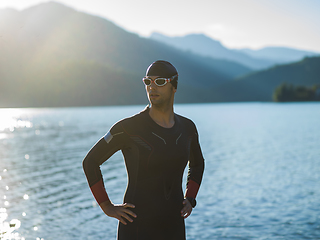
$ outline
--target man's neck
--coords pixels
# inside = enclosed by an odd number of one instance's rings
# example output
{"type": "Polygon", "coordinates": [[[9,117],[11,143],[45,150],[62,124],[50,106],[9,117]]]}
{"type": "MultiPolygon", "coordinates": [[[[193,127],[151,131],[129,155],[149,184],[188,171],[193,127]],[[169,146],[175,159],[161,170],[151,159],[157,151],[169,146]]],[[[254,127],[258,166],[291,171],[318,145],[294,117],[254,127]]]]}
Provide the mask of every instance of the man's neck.
{"type": "Polygon", "coordinates": [[[150,106],[149,113],[150,117],[159,125],[165,128],[169,128],[173,127],[174,123],[175,123],[174,118],[174,116],[173,105],[166,107],[159,107],[152,105],[150,106]]]}

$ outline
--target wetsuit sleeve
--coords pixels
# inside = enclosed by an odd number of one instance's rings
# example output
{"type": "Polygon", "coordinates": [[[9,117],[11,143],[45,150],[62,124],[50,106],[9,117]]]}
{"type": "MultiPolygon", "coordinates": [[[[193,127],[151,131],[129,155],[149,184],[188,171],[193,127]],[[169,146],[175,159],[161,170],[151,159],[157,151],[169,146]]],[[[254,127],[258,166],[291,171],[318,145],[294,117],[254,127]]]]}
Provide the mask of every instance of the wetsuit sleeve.
{"type": "Polygon", "coordinates": [[[106,201],[110,201],[104,186],[102,174],[100,168],[100,166],[116,152],[123,148],[123,137],[124,133],[121,130],[121,126],[114,126],[110,131],[93,146],[86,156],[83,161],[83,168],[90,188],[95,198],[99,205],[106,201]]]}
{"type": "Polygon", "coordinates": [[[185,197],[187,198],[191,198],[195,199],[197,195],[202,179],[204,168],[204,160],[200,146],[199,141],[198,134],[196,129],[195,127],[195,132],[191,142],[190,151],[189,165],[187,181],[187,185],[185,197]]]}

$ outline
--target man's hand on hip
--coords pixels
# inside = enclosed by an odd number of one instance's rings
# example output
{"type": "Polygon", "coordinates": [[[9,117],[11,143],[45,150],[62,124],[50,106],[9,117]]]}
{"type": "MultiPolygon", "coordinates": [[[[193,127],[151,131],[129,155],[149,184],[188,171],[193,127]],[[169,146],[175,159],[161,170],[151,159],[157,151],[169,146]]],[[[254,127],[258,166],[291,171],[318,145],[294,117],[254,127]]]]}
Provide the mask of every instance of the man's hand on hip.
{"type": "Polygon", "coordinates": [[[181,212],[181,216],[185,218],[187,218],[189,215],[190,217],[190,215],[192,211],[192,207],[190,202],[186,199],[184,199],[183,202],[182,201],[184,207],[182,208],[181,212]]]}
{"type": "Polygon", "coordinates": [[[118,219],[122,224],[127,225],[127,223],[125,220],[125,219],[129,221],[129,222],[133,222],[133,219],[129,216],[131,216],[135,218],[138,216],[135,213],[128,209],[129,208],[135,208],[135,206],[134,205],[130,203],[120,204],[112,204],[111,202],[108,201],[101,203],[100,207],[104,212],[104,213],[110,217],[112,217],[118,219]]]}

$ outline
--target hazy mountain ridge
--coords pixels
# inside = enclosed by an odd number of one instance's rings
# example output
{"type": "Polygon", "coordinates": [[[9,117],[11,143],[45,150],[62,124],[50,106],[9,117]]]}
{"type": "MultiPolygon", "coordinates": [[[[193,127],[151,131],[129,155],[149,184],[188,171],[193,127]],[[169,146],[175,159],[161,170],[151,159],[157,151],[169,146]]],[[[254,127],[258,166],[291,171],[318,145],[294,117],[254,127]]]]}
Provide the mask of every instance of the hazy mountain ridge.
{"type": "Polygon", "coordinates": [[[237,50],[255,58],[265,59],[276,62],[278,64],[283,63],[287,63],[299,61],[306,57],[320,56],[320,53],[291,48],[285,47],[267,47],[256,50],[248,49],[241,49],[237,50]]]}
{"type": "Polygon", "coordinates": [[[222,59],[234,61],[256,70],[269,68],[277,64],[289,63],[298,61],[308,56],[315,56],[320,55],[320,53],[313,52],[290,48],[280,47],[268,47],[257,50],[247,49],[230,49],[223,46],[220,42],[209,37],[203,34],[190,34],[179,37],[171,37],[155,32],[150,35],[150,38],[156,40],[185,51],[190,51],[196,54],[211,57],[217,59],[222,59]]]}

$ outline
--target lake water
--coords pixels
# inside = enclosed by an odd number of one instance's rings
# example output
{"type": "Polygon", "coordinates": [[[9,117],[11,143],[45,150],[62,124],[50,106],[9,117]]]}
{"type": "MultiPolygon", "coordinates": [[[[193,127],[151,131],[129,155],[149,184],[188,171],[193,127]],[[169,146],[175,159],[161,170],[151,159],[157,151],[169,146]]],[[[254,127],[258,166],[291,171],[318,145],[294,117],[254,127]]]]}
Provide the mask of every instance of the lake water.
{"type": "MultiPolygon", "coordinates": [[[[320,103],[290,103],[286,104],[264,103],[229,103],[227,104],[198,104],[176,105],[175,111],[192,119],[196,124],[199,132],[202,149],[206,162],[204,177],[198,196],[198,204],[191,216],[186,220],[187,240],[206,239],[320,239],[320,103]]],[[[69,108],[45,109],[0,109],[0,239],[17,239],[26,240],[33,239],[56,240],[115,239],[117,228],[117,221],[104,215],[96,204],[87,184],[82,168],[82,160],[94,143],[107,132],[110,126],[121,118],[132,115],[144,108],[144,106],[123,106],[117,107],[69,108]]],[[[103,175],[110,198],[116,203],[121,203],[127,180],[126,173],[121,153],[117,153],[102,166],[103,175]]]]}

